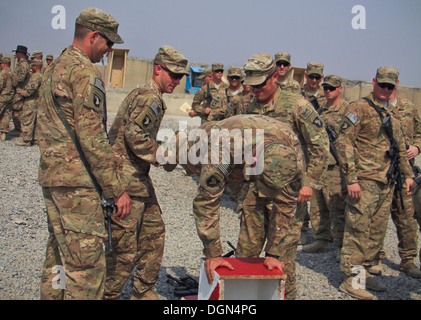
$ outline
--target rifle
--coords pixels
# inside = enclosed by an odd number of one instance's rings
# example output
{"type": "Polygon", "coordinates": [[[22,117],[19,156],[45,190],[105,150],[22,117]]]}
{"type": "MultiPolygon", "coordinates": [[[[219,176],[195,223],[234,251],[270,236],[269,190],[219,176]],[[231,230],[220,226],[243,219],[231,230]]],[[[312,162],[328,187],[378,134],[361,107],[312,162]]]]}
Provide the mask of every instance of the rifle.
{"type": "Polygon", "coordinates": [[[333,143],[338,137],[337,133],[335,132],[333,127],[327,123],[326,123],[325,127],[328,135],[329,141],[329,146],[330,152],[334,158],[336,162],[336,164],[339,164],[338,155],[335,147],[333,143]]]}
{"type": "Polygon", "coordinates": [[[396,187],[395,192],[399,193],[402,209],[404,209],[402,190],[403,189],[402,176],[399,166],[400,160],[400,150],[398,145],[396,141],[393,136],[393,128],[391,120],[391,116],[384,110],[382,110],[375,105],[372,101],[367,98],[363,98],[370,106],[374,108],[379,115],[381,122],[381,127],[385,132],[390,142],[390,149],[386,151],[386,154],[391,160],[389,168],[386,175],[388,182],[396,183],[396,187]],[[385,112],[385,115],[381,114],[385,112]]]}

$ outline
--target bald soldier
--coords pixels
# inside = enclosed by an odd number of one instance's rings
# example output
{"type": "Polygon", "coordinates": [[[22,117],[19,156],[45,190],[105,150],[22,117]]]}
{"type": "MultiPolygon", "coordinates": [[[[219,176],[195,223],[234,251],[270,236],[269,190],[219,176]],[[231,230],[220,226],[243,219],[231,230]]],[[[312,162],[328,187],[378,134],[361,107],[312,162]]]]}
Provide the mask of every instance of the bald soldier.
{"type": "Polygon", "coordinates": [[[345,211],[346,220],[341,257],[340,269],[345,274],[345,279],[338,289],[355,298],[363,300],[373,299],[373,295],[366,289],[377,291],[385,291],[386,287],[374,279],[366,270],[373,265],[384,240],[390,215],[390,208],[396,181],[400,183],[400,173],[406,180],[399,193],[399,197],[409,196],[414,176],[410,167],[404,139],[399,121],[389,114],[388,107],[388,100],[398,82],[398,73],[396,69],[391,67],[379,67],[375,77],[372,81],[373,89],[368,96],[351,103],[345,112],[345,116],[341,126],[341,132],[336,143],[341,171],[344,173],[348,192],[345,211]],[[355,286],[355,277],[365,277],[365,288],[355,286]],[[399,168],[400,172],[394,171],[393,167],[399,168]]]}
{"type": "MultiPolygon", "coordinates": [[[[241,224],[236,253],[236,257],[259,257],[261,250],[265,251],[264,265],[269,269],[276,268],[283,269],[283,244],[288,235],[295,212],[302,177],[303,163],[303,156],[299,140],[288,125],[269,117],[261,115],[236,115],[218,122],[205,123],[190,134],[187,143],[187,136],[178,134],[178,144],[173,143],[177,151],[182,149],[188,144],[188,151],[190,155],[199,155],[201,161],[195,161],[189,155],[182,166],[189,172],[199,176],[199,188],[193,204],[193,211],[198,233],[204,247],[203,252],[207,259],[205,265],[208,281],[212,283],[214,271],[217,267],[222,266],[232,269],[233,267],[221,257],[223,253],[220,237],[220,230],[219,226],[221,197],[227,185],[241,183],[242,189],[237,201],[241,218],[241,224]],[[228,139],[220,145],[214,141],[224,141],[224,133],[228,139]],[[208,151],[208,158],[202,155],[208,151]],[[195,141],[195,136],[200,138],[195,141]]],[[[174,162],[164,166],[168,171],[175,167],[174,162]]]]}
{"type": "Polygon", "coordinates": [[[130,212],[131,200],[125,191],[126,187],[117,175],[117,169],[121,164],[121,159],[113,150],[107,139],[106,130],[103,120],[106,115],[105,100],[105,89],[100,74],[93,64],[99,62],[115,43],[124,42],[117,33],[119,24],[112,16],[96,8],[89,8],[82,11],[76,20],[73,43],[46,69],[41,86],[37,118],[37,138],[40,150],[39,182],[41,186],[47,211],[49,237],[47,242],[46,255],[41,278],[41,299],[103,299],[106,267],[104,241],[107,237],[102,206],[102,199],[112,199],[118,209],[113,215],[117,220],[126,218],[130,212]],[[60,286],[56,286],[57,266],[61,267],[60,273],[65,272],[65,283],[60,282],[60,286]],[[78,140],[82,154],[75,148],[78,140]],[[88,174],[88,167],[93,175],[88,174]],[[86,162],[82,161],[83,154],[86,162]]]}
{"type": "Polygon", "coordinates": [[[255,98],[246,111],[249,114],[260,114],[272,117],[288,125],[298,137],[304,153],[306,162],[303,181],[300,187],[297,210],[293,226],[286,240],[283,244],[284,248],[282,261],[285,265],[285,272],[288,276],[286,287],[286,297],[293,300],[296,295],[296,283],[295,266],[296,254],[303,217],[306,207],[306,201],[310,201],[314,189],[321,189],[322,181],[326,171],[329,154],[329,142],[323,121],[310,103],[300,95],[280,89],[277,84],[278,75],[275,62],[272,56],[266,53],[258,53],[249,58],[244,67],[246,75],[244,83],[252,87],[255,98]]]}
{"type": "Polygon", "coordinates": [[[134,89],[123,102],[119,109],[117,116],[110,130],[113,134],[113,148],[124,160],[121,170],[121,174],[128,183],[127,191],[133,200],[132,213],[124,220],[116,221],[113,227],[113,252],[107,254],[107,276],[105,294],[105,299],[116,299],[120,297],[122,288],[128,279],[134,267],[132,300],[155,300],[159,299],[153,289],[158,277],[164,251],[165,229],[161,211],[149,173],[151,165],[159,166],[156,157],[156,152],[159,146],[156,139],[161,122],[167,108],[163,98],[163,94],[171,94],[178,85],[183,77],[189,75],[187,67],[188,62],[181,52],[169,46],[162,46],[156,55],[154,61],[154,72],[148,84],[142,88],[134,89]]]}

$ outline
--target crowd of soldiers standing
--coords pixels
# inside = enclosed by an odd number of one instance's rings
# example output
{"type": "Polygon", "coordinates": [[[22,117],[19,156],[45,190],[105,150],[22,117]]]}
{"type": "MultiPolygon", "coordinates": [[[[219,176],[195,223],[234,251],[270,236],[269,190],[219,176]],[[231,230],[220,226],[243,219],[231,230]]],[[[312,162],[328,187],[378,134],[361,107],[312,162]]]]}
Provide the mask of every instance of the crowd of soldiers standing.
{"type": "Polygon", "coordinates": [[[16,66],[14,72],[11,71],[11,59],[0,53],[0,141],[4,141],[7,133],[13,136],[21,136],[23,141],[15,143],[16,145],[23,146],[32,146],[35,142],[35,128],[38,96],[42,75],[45,69],[53,60],[53,55],[46,55],[47,66],[43,62],[43,53],[40,51],[34,51],[30,56],[26,46],[18,45],[15,51],[16,66]],[[9,126],[12,120],[15,129],[9,132],[9,126]]]}
{"type": "MultiPolygon", "coordinates": [[[[222,81],[224,66],[218,62],[202,72],[203,86],[194,96],[190,117],[199,116],[202,121],[200,128],[210,137],[212,129],[264,130],[263,145],[253,139],[252,147],[257,159],[263,158],[262,172],[244,162],[221,161],[217,163],[182,163],[185,170],[199,178],[198,192],[193,202],[193,213],[206,260],[205,267],[209,282],[213,282],[213,271],[219,267],[234,268],[222,255],[219,225],[221,195],[226,191],[236,200],[241,222],[236,251],[236,257],[256,257],[265,252],[264,264],[268,269],[279,268],[287,275],[285,299],[295,299],[297,295],[295,263],[298,244],[302,244],[304,253],[326,251],[331,240],[338,249],[337,260],[345,277],[338,290],[358,299],[372,299],[374,295],[354,282],[363,267],[367,290],[383,291],[387,288],[374,278],[382,272],[383,244],[390,213],[397,228],[401,261],[400,269],[415,278],[421,278],[421,272],[416,265],[420,213],[414,210],[417,194],[414,179],[418,175],[413,162],[421,149],[421,129],[416,107],[409,101],[396,96],[399,72],[393,67],[379,67],[373,80],[373,90],[368,97],[349,103],[341,99],[342,79],[336,75],[323,76],[324,64],[308,62],[303,89],[290,77],[291,57],[288,53],[257,53],[249,58],[243,67],[230,67],[227,74],[229,86],[222,81]],[[315,242],[306,245],[309,220],[314,231],[315,242]]],[[[41,299],[117,299],[134,268],[132,299],[157,299],[154,289],[164,252],[165,228],[160,207],[149,174],[151,164],[171,172],[175,165],[159,162],[157,134],[166,109],[163,94],[172,92],[188,72],[188,61],[180,51],[169,46],[160,47],[154,59],[154,73],[147,84],[130,92],[121,105],[110,130],[106,129],[105,88],[100,74],[94,66],[117,43],[124,43],[117,32],[119,24],[112,16],[96,8],[82,10],[76,21],[73,43],[42,72],[42,57],[32,56],[33,74],[29,72],[27,48],[19,45],[16,51],[18,62],[14,76],[10,70],[10,59],[2,58],[0,78],[1,136],[4,141],[11,119],[22,133],[23,145],[39,144],[41,154],[39,176],[47,211],[49,236],[41,280],[41,299]],[[57,289],[52,285],[55,274],[51,271],[58,264],[66,269],[66,289],[57,289]],[[39,102],[35,112],[31,101],[39,102]],[[114,212],[111,217],[107,213],[111,207],[114,212]],[[35,130],[32,122],[37,117],[35,130]]],[[[177,147],[185,139],[179,132],[175,137],[177,147]]],[[[194,140],[186,143],[195,152],[194,140]]]]}

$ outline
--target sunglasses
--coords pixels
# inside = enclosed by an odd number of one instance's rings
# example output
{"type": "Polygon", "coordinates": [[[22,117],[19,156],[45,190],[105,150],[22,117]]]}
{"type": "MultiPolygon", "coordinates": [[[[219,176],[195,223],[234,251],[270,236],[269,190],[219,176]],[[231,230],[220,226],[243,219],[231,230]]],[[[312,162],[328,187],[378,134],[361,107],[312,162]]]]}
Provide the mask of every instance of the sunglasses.
{"type": "Polygon", "coordinates": [[[312,75],[308,75],[308,78],[312,80],[320,80],[321,78],[321,76],[320,75],[316,75],[310,74],[312,75]]]}
{"type": "Polygon", "coordinates": [[[395,85],[387,83],[378,83],[379,87],[383,89],[387,88],[387,89],[391,91],[392,90],[395,88],[395,85]]]}
{"type": "Polygon", "coordinates": [[[167,72],[170,76],[172,78],[176,80],[181,80],[183,78],[184,74],[178,74],[174,73],[165,67],[161,66],[161,68],[167,72]]]}
{"type": "Polygon", "coordinates": [[[273,73],[267,77],[264,82],[258,85],[250,85],[251,88],[255,89],[259,89],[264,87],[269,79],[273,76],[274,73],[273,73]]]}
{"type": "Polygon", "coordinates": [[[216,70],[213,72],[218,73],[223,73],[223,70],[216,70]]]}
{"type": "Polygon", "coordinates": [[[230,76],[229,79],[235,80],[239,80],[241,78],[238,76],[230,76]]]}
{"type": "Polygon", "coordinates": [[[277,66],[281,66],[288,67],[290,64],[291,63],[283,61],[279,61],[276,63],[277,66]]]}
{"type": "Polygon", "coordinates": [[[324,91],[328,91],[332,92],[336,90],[337,89],[336,87],[325,85],[327,86],[323,86],[324,91]]]}

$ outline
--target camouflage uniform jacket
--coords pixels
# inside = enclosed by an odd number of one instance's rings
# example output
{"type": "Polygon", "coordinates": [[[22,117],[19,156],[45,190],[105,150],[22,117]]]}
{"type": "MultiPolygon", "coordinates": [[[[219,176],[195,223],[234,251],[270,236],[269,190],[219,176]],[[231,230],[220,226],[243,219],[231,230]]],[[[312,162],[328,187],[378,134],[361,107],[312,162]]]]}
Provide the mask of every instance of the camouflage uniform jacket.
{"type": "Polygon", "coordinates": [[[166,107],[162,94],[159,90],[158,86],[154,80],[150,80],[147,86],[133,90],[121,106],[118,115],[117,124],[115,121],[112,128],[113,131],[117,130],[117,137],[113,146],[114,150],[120,155],[124,156],[124,163],[122,167],[122,173],[128,185],[126,189],[129,195],[141,197],[149,197],[151,184],[148,175],[151,164],[158,165],[156,157],[156,153],[159,147],[156,139],[160,125],[165,113],[166,107]],[[120,126],[116,129],[113,129],[115,126],[120,126]]]}
{"type": "MultiPolygon", "coordinates": [[[[269,117],[258,115],[238,115],[216,122],[211,125],[206,124],[199,128],[207,131],[208,136],[209,150],[208,149],[209,163],[215,163],[212,161],[211,130],[226,130],[235,138],[230,140],[229,149],[232,170],[229,175],[224,177],[215,164],[193,165],[200,168],[199,189],[193,204],[193,208],[198,234],[204,245],[204,253],[206,257],[214,257],[221,256],[223,252],[220,239],[220,207],[222,195],[227,184],[237,184],[246,181],[252,182],[257,188],[256,197],[266,197],[259,193],[259,184],[255,184],[257,175],[247,174],[246,168],[251,168],[254,164],[247,164],[250,160],[244,152],[246,147],[239,150],[237,141],[241,141],[245,145],[245,130],[251,130],[250,149],[252,155],[256,155],[257,139],[257,129],[263,130],[264,134],[262,148],[274,143],[283,145],[285,154],[279,156],[284,160],[275,162],[274,166],[281,166],[285,176],[289,176],[285,180],[284,185],[278,187],[282,188],[291,183],[299,181],[302,177],[302,170],[304,161],[301,146],[297,137],[288,125],[269,117]],[[237,151],[243,151],[241,164],[234,160],[237,151]]],[[[285,216],[281,210],[273,210],[278,214],[272,215],[272,221],[267,232],[268,236],[266,247],[267,252],[278,255],[279,245],[287,234],[292,216],[285,216]]],[[[275,192],[273,205],[277,206],[277,197],[275,192]]],[[[222,158],[221,148],[218,148],[220,162],[222,158]]]]}
{"type": "MultiPolygon", "coordinates": [[[[348,104],[345,100],[341,100],[339,104],[329,107],[327,102],[321,106],[318,112],[325,123],[330,125],[336,134],[338,137],[340,133],[340,127],[344,118],[345,114],[346,108],[347,110],[348,104]]],[[[329,165],[336,165],[335,159],[331,156],[329,161],[329,165]]],[[[336,144],[335,147],[336,149],[336,144]]]]}
{"type": "MultiPolygon", "coordinates": [[[[357,183],[359,179],[372,180],[387,184],[386,174],[390,165],[390,160],[386,153],[390,148],[390,142],[385,132],[381,127],[381,120],[377,111],[364,100],[360,99],[351,103],[345,112],[345,116],[341,126],[341,132],[336,143],[341,170],[344,174],[346,179],[346,185],[357,183]]],[[[400,165],[401,173],[406,177],[413,177],[412,171],[409,165],[405,144],[399,121],[392,116],[393,135],[400,149],[400,165]]],[[[382,105],[376,102],[371,93],[368,97],[379,108],[384,109],[382,105]]]]}
{"type": "Polygon", "coordinates": [[[323,121],[310,103],[299,95],[290,92],[284,91],[278,88],[273,98],[269,104],[265,105],[260,105],[256,99],[249,105],[246,113],[262,114],[276,119],[289,125],[298,137],[304,152],[307,166],[306,174],[304,176],[304,185],[319,190],[322,186],[322,180],[327,168],[329,158],[330,158],[328,137],[324,127],[323,121]]]}
{"type": "Polygon", "coordinates": [[[283,90],[285,90],[291,92],[300,93],[301,88],[298,82],[295,80],[291,78],[287,78],[286,81],[282,81],[278,80],[277,83],[279,87],[283,90]]]}
{"type": "Polygon", "coordinates": [[[318,96],[314,96],[312,92],[309,92],[306,88],[306,86],[304,86],[301,90],[301,92],[302,96],[306,98],[307,100],[311,102],[312,100],[316,99],[319,106],[320,106],[324,105],[327,101],[325,95],[324,97],[324,92],[322,88],[319,87],[319,89],[317,95],[318,96]]]}
{"type": "Polygon", "coordinates": [[[400,121],[406,144],[416,146],[421,151],[421,120],[419,116],[418,112],[415,106],[412,102],[407,99],[402,98],[398,97],[396,106],[392,106],[389,102],[389,108],[390,112],[394,114],[400,121]]]}
{"type": "Polygon", "coordinates": [[[216,87],[212,80],[210,83],[205,85],[201,87],[193,97],[192,108],[197,116],[198,115],[203,120],[212,121],[216,120],[220,117],[221,105],[223,101],[218,93],[221,91],[223,96],[225,90],[229,86],[224,82],[222,81],[219,87],[216,87]],[[214,108],[209,115],[205,114],[205,110],[207,107],[214,108]]]}
{"type": "Polygon", "coordinates": [[[21,95],[26,98],[25,101],[32,100],[37,100],[39,96],[39,90],[41,83],[42,77],[42,73],[33,73],[30,78],[28,83],[23,90],[22,89],[21,95]]]}
{"type": "Polygon", "coordinates": [[[19,62],[18,63],[14,72],[14,79],[16,87],[16,93],[20,93],[24,88],[27,84],[29,80],[31,75],[31,71],[32,71],[29,63],[28,60],[24,59],[19,62]]]}
{"type": "Polygon", "coordinates": [[[81,161],[79,154],[72,140],[58,115],[53,99],[53,94],[77,137],[93,174],[101,187],[105,197],[112,198],[121,195],[124,191],[124,187],[116,173],[121,161],[114,152],[108,140],[102,124],[103,114],[103,103],[105,103],[105,90],[100,74],[85,53],[77,47],[71,46],[46,69],[39,94],[37,121],[37,131],[41,156],[39,170],[39,184],[44,187],[93,187],[92,181],[81,161]]]}
{"type": "Polygon", "coordinates": [[[11,70],[9,69],[4,69],[0,71],[0,108],[1,108],[12,101],[14,96],[15,90],[13,86],[13,74],[11,70]]]}

